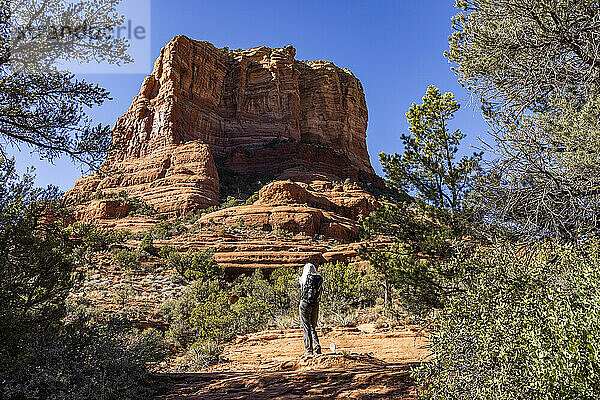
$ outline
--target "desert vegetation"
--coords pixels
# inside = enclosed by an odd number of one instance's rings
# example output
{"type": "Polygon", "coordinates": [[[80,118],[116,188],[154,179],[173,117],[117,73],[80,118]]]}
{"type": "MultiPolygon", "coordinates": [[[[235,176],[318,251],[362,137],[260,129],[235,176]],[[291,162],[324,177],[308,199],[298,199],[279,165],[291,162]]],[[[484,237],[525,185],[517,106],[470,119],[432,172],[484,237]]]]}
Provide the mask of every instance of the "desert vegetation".
{"type": "Polygon", "coordinates": [[[454,162],[461,132],[450,133],[445,127],[457,106],[449,94],[441,95],[431,87],[420,105],[413,105],[407,114],[411,133],[402,137],[405,149],[403,155],[380,155],[390,185],[408,189],[415,199],[412,203],[387,206],[366,220],[366,232],[395,238],[393,245],[369,255],[372,263],[399,290],[402,303],[429,323],[431,356],[414,374],[423,399],[597,399],[596,357],[597,239],[597,140],[598,135],[596,41],[598,30],[594,21],[600,10],[595,2],[458,1],[459,14],[455,17],[447,55],[460,81],[480,100],[495,142],[488,144],[489,162],[483,162],[480,153],[454,162]]]}
{"type": "MultiPolygon", "coordinates": [[[[600,5],[595,1],[457,0],[447,56],[459,80],[479,103],[494,139],[479,151],[465,156],[465,135],[451,125],[460,107],[453,94],[429,85],[422,99],[407,110],[408,131],[401,136],[402,153],[380,155],[386,187],[375,187],[372,180],[360,183],[377,196],[378,208],[360,219],[361,262],[326,262],[318,267],[325,284],[320,305],[322,327],[350,327],[365,321],[385,329],[411,322],[420,326],[428,341],[428,356],[411,372],[419,395],[425,399],[599,399],[600,286],[598,222],[600,218],[600,109],[598,48],[600,5]]],[[[298,268],[275,268],[231,274],[215,260],[215,248],[186,246],[176,241],[201,228],[197,222],[204,214],[255,203],[260,189],[275,177],[243,174],[220,168],[220,203],[198,212],[158,221],[154,208],[122,191],[88,193],[84,201],[115,199],[130,206],[130,217],[144,217],[154,225],[141,232],[105,228],[93,223],[75,222],[73,204],[67,204],[57,188],[36,189],[32,174],[17,175],[14,162],[0,151],[0,399],[145,399],[160,393],[163,383],[154,372],[161,370],[195,371],[220,363],[223,349],[238,337],[266,329],[283,330],[298,327],[298,268]],[[161,329],[149,328],[126,303],[130,290],[125,286],[111,293],[119,309],[107,311],[71,294],[81,287],[86,272],[100,265],[109,265],[131,277],[155,267],[167,271],[182,291],[165,299],[160,308],[161,329]]],[[[18,10],[39,23],[56,18],[95,15],[97,25],[117,22],[112,0],[100,11],[96,1],[82,1],[74,16],[65,1],[56,1],[36,12],[34,1],[22,10],[11,9],[11,2],[0,2],[0,75],[0,133],[3,143],[28,146],[50,161],[64,154],[83,166],[97,169],[105,156],[113,154],[108,126],[93,126],[84,111],[108,99],[106,90],[49,67],[56,58],[79,60],[97,58],[115,62],[128,60],[122,42],[99,45],[85,42],[46,48],[27,56],[34,69],[10,62],[10,17],[18,10]]],[[[243,218],[219,231],[221,245],[226,234],[271,231],[260,226],[245,226],[243,218]]],[[[354,182],[349,179],[328,182],[338,194],[354,182]]],[[[296,142],[279,138],[265,146],[270,149],[296,142]]],[[[293,241],[295,233],[282,228],[272,233],[293,241]]],[[[323,207],[343,208],[321,197],[323,207]]],[[[326,241],[319,232],[310,239],[326,241]]]]}
{"type": "MultiPolygon", "coordinates": [[[[299,296],[298,285],[299,268],[279,268],[267,276],[259,270],[250,275],[242,275],[232,282],[228,282],[221,271],[214,270],[193,280],[179,299],[168,301],[162,306],[162,312],[170,327],[165,336],[181,351],[187,353],[178,368],[185,369],[197,369],[218,362],[222,346],[238,336],[269,328],[286,329],[299,326],[298,309],[299,296]]],[[[326,283],[321,303],[323,326],[354,326],[357,322],[357,311],[362,310],[363,318],[391,320],[377,304],[381,304],[383,291],[375,272],[368,267],[337,263],[323,264],[320,270],[326,283]]],[[[193,258],[187,255],[187,263],[191,266],[193,258]]],[[[211,263],[210,259],[205,259],[205,266],[211,263]]]]}

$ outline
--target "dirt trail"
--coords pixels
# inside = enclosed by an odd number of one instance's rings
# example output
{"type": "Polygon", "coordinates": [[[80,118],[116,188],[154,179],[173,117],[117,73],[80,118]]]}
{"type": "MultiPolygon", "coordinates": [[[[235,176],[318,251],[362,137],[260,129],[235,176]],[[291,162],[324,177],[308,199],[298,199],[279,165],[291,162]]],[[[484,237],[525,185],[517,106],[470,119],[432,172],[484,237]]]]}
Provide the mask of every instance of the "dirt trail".
{"type": "Polygon", "coordinates": [[[167,395],[156,398],[162,400],[273,399],[415,399],[413,386],[409,375],[410,367],[419,361],[426,353],[424,347],[425,341],[414,326],[392,331],[378,331],[370,323],[354,328],[337,328],[327,332],[321,332],[321,344],[325,354],[309,359],[300,356],[303,352],[302,335],[300,330],[268,331],[241,337],[226,349],[223,355],[225,362],[199,373],[169,374],[176,384],[167,395]]]}

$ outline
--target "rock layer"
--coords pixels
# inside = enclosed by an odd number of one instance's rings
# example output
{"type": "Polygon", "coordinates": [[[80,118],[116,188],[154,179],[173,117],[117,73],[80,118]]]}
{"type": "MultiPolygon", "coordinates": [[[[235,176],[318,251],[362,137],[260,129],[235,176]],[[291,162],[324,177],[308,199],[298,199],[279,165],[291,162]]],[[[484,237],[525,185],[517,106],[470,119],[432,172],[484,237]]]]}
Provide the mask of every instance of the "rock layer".
{"type": "Polygon", "coordinates": [[[66,196],[81,204],[86,196],[98,190],[107,192],[126,190],[130,196],[144,199],[160,213],[181,213],[218,204],[219,184],[216,166],[244,174],[269,173],[275,175],[300,167],[309,171],[323,173],[335,179],[350,178],[356,182],[361,173],[376,179],[366,147],[367,107],[361,83],[351,72],[326,61],[303,62],[295,59],[295,49],[291,46],[278,49],[259,47],[246,50],[218,49],[209,43],[178,36],[166,45],[129,109],[117,122],[113,131],[114,150],[109,154],[103,166],[104,175],[96,174],[81,179],[66,196]]]}
{"type": "Polygon", "coordinates": [[[177,146],[171,145],[158,148],[143,157],[125,158],[117,164],[108,164],[102,173],[98,173],[79,179],[73,189],[66,194],[68,198],[78,204],[77,215],[78,219],[120,218],[126,216],[112,211],[117,207],[107,207],[99,208],[94,201],[86,201],[91,194],[98,191],[108,194],[126,191],[130,197],[141,198],[160,213],[173,212],[183,213],[217,204],[220,190],[217,171],[208,145],[196,141],[177,146]]]}
{"type": "Polygon", "coordinates": [[[348,244],[358,239],[359,230],[357,220],[370,214],[379,204],[375,197],[366,192],[354,183],[339,184],[313,177],[310,183],[290,180],[278,180],[262,188],[259,193],[259,199],[251,205],[228,208],[205,215],[199,220],[202,226],[220,224],[229,226],[242,224],[248,227],[265,231],[281,230],[296,234],[301,233],[309,236],[322,235],[348,244]]]}
{"type": "MultiPolygon", "coordinates": [[[[180,250],[210,248],[215,249],[215,259],[232,274],[259,268],[267,269],[330,261],[357,261],[359,250],[353,242],[358,241],[359,221],[380,205],[365,188],[383,185],[372,169],[366,145],[367,107],[361,83],[351,72],[326,61],[303,62],[295,59],[295,49],[290,46],[278,49],[259,47],[246,50],[217,49],[212,44],[178,36],[166,45],[129,109],[116,123],[113,132],[113,148],[99,172],[80,179],[66,196],[75,206],[77,219],[95,221],[111,229],[129,229],[137,233],[146,231],[158,222],[158,214],[174,217],[218,205],[221,197],[236,195],[235,181],[272,182],[262,188],[252,202],[203,215],[189,232],[155,245],[168,245],[180,250]],[[144,200],[157,211],[151,218],[126,215],[134,208],[127,197],[144,200]]],[[[259,186],[255,184],[242,200],[246,199],[259,186]]]]}
{"type": "MultiPolygon", "coordinates": [[[[353,168],[373,173],[365,142],[368,114],[362,86],[351,72],[324,61],[304,62],[295,60],[295,50],[292,46],[276,49],[261,47],[245,50],[218,49],[208,42],[195,41],[183,36],[178,36],[166,45],[155,65],[152,74],[145,79],[140,92],[127,114],[120,119],[115,128],[115,141],[124,146],[124,150],[115,155],[116,160],[147,155],[152,149],[169,144],[179,144],[195,140],[209,144],[215,158],[221,159],[237,148],[257,149],[267,144],[285,140],[323,145],[346,156],[353,168]]],[[[253,171],[253,165],[248,165],[249,172],[253,171]]]]}

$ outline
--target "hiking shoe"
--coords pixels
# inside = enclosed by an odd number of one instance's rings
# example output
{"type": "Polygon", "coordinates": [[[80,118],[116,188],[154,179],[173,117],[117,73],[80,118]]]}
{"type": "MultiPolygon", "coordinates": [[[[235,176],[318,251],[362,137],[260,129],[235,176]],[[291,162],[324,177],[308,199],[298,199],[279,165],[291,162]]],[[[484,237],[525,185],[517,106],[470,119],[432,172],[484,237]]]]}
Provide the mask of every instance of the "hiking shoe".
{"type": "Polygon", "coordinates": [[[306,352],[301,356],[307,358],[311,358],[313,357],[313,353],[311,352],[306,352]]]}
{"type": "Polygon", "coordinates": [[[315,354],[318,355],[322,354],[321,348],[319,347],[315,350],[315,354]]]}

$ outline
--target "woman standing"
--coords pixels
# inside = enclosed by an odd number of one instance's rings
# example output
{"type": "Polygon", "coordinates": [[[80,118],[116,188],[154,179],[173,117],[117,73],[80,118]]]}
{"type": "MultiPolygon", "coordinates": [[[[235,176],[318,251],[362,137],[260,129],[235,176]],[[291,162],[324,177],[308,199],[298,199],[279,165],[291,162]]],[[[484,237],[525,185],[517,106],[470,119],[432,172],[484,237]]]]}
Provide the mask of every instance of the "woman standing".
{"type": "Polygon", "coordinates": [[[307,263],[304,267],[301,277],[299,278],[301,298],[299,308],[299,313],[302,325],[305,350],[305,356],[312,356],[313,354],[321,354],[321,347],[317,336],[316,329],[318,319],[319,303],[321,295],[323,279],[318,273],[314,264],[307,263]]]}

